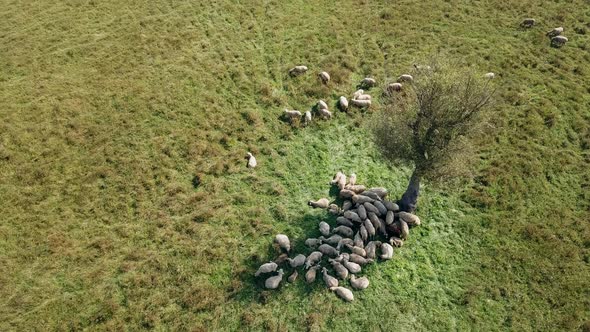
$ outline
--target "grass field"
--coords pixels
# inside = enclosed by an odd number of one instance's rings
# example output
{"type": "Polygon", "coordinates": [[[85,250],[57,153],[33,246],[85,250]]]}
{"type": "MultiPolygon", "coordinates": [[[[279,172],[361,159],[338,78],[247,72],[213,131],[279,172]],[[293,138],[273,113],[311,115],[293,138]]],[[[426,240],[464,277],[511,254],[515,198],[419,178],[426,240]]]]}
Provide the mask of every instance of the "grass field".
{"type": "Polygon", "coordinates": [[[1,1],[0,25],[0,330],[314,330],[517,330],[590,330],[590,8],[587,1],[493,0],[373,1],[82,1],[25,1],[1,1]],[[370,288],[357,294],[355,303],[343,303],[318,282],[310,287],[301,281],[267,293],[252,275],[259,264],[273,258],[270,244],[275,233],[288,233],[300,249],[306,236],[317,235],[317,222],[326,215],[306,207],[307,200],[327,196],[334,171],[356,172],[362,184],[387,186],[395,197],[403,194],[410,170],[389,167],[378,154],[364,125],[369,114],[335,114],[335,119],[296,129],[278,119],[284,107],[306,110],[320,97],[334,102],[340,94],[349,95],[361,78],[371,74],[382,83],[407,71],[412,64],[439,53],[484,72],[497,72],[498,95],[494,111],[495,136],[482,137],[478,177],[462,188],[424,184],[418,213],[424,221],[391,261],[369,268],[370,288]],[[544,31],[562,25],[570,41],[561,49],[551,48],[544,31]],[[295,79],[289,78],[286,71],[295,64],[308,64],[311,74],[295,79]],[[244,168],[246,150],[255,153],[260,166],[253,170],[244,168]],[[329,87],[322,86],[314,75],[321,69],[333,75],[329,87]],[[524,17],[536,17],[538,25],[526,31],[518,26],[524,17]]]}

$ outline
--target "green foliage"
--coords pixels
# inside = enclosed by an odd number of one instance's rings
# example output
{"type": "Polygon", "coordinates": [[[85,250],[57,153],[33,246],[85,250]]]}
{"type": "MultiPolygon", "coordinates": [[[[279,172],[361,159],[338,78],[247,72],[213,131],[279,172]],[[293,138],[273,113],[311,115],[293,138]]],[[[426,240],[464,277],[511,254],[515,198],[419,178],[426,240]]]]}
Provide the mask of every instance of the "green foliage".
{"type": "MultiPolygon", "coordinates": [[[[590,114],[588,34],[578,34],[571,27],[583,27],[590,19],[585,1],[365,1],[239,1],[149,1],[108,1],[4,2],[0,32],[0,331],[45,330],[391,330],[577,330],[590,321],[590,196],[590,114]],[[328,195],[328,181],[338,169],[356,173],[363,184],[387,186],[395,197],[404,191],[409,169],[389,167],[381,158],[364,127],[367,112],[336,113],[333,122],[319,121],[306,128],[294,128],[279,120],[283,107],[305,110],[322,97],[333,105],[339,95],[349,95],[366,74],[377,78],[381,86],[411,69],[415,61],[439,50],[482,73],[495,71],[501,88],[494,111],[495,138],[481,137],[477,177],[461,194],[425,185],[418,212],[424,222],[390,261],[370,268],[371,285],[351,304],[343,303],[321,285],[288,284],[275,292],[262,291],[253,274],[258,264],[274,257],[270,244],[275,233],[287,232],[300,247],[305,237],[318,235],[317,222],[326,214],[308,208],[305,201],[328,195]],[[543,32],[563,25],[570,41],[562,49],[552,49],[543,32]],[[286,71],[295,64],[309,65],[310,74],[290,79],[286,71]],[[325,69],[333,76],[330,86],[321,86],[314,74],[325,69]],[[518,28],[522,17],[536,17],[538,25],[529,31],[518,28]],[[244,152],[254,152],[260,167],[246,170],[244,152]]],[[[377,89],[372,90],[375,105],[381,103],[377,89]]]]}

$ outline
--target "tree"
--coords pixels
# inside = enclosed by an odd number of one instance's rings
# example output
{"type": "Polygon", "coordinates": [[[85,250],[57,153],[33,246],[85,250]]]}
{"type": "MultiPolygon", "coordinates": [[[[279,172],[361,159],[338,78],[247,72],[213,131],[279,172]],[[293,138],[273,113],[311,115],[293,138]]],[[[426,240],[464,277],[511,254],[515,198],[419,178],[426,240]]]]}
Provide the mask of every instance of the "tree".
{"type": "Polygon", "coordinates": [[[404,85],[402,91],[386,91],[384,108],[374,116],[371,126],[375,142],[384,157],[395,164],[413,166],[413,172],[406,191],[398,202],[402,210],[412,212],[416,209],[420,187],[420,183],[422,179],[438,182],[459,176],[469,175],[475,153],[474,138],[483,132],[487,119],[487,112],[495,89],[491,79],[474,73],[473,69],[465,68],[447,63],[438,63],[423,67],[415,67],[412,73],[413,81],[404,85]]]}

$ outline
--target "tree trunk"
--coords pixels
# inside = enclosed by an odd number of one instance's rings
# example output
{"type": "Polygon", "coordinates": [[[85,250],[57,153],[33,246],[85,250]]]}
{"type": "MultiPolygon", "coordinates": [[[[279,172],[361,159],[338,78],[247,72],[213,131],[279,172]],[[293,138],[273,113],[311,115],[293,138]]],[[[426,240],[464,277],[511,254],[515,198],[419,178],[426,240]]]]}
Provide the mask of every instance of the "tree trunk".
{"type": "Polygon", "coordinates": [[[398,202],[398,206],[399,204],[401,210],[412,213],[416,210],[420,187],[420,176],[416,170],[414,170],[407,188],[401,199],[398,202]]]}

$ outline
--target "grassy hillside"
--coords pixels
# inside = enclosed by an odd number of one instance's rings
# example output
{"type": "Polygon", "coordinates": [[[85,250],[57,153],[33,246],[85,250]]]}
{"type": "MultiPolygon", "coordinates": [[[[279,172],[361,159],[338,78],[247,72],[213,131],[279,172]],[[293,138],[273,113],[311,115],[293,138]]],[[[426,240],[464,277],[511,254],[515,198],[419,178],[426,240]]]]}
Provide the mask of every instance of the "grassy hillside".
{"type": "Polygon", "coordinates": [[[590,12],[587,1],[498,0],[478,1],[451,0],[441,1],[213,1],[90,1],[53,2],[45,1],[2,1],[0,32],[0,330],[143,330],[302,330],[347,329],[358,330],[590,330],[590,52],[590,12]],[[362,77],[369,74],[383,82],[405,72],[414,62],[439,52],[485,72],[494,71],[501,89],[495,109],[496,137],[482,137],[480,173],[471,185],[458,189],[424,185],[418,213],[424,221],[390,262],[370,267],[371,288],[357,293],[357,301],[346,305],[318,283],[310,287],[300,282],[266,293],[252,276],[258,264],[272,258],[270,244],[275,233],[286,232],[300,247],[307,236],[317,235],[316,224],[324,215],[305,206],[308,199],[328,195],[328,181],[337,169],[357,173],[360,183],[388,186],[393,195],[401,195],[410,172],[389,167],[376,152],[363,125],[367,115],[337,113],[334,121],[317,123],[307,128],[293,128],[278,119],[285,106],[305,110],[319,98],[333,101],[341,94],[349,95],[362,77]],[[563,49],[552,49],[543,32],[562,25],[570,41],[563,49]],[[295,79],[288,78],[287,70],[296,63],[309,65],[311,74],[295,79]],[[253,151],[260,163],[255,170],[245,169],[244,152],[253,151]],[[324,88],[314,76],[321,69],[333,75],[331,84],[324,88]],[[539,25],[527,31],[518,26],[523,17],[536,17],[539,25]]]}

